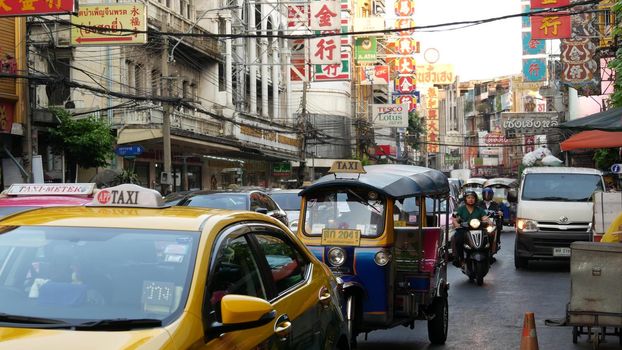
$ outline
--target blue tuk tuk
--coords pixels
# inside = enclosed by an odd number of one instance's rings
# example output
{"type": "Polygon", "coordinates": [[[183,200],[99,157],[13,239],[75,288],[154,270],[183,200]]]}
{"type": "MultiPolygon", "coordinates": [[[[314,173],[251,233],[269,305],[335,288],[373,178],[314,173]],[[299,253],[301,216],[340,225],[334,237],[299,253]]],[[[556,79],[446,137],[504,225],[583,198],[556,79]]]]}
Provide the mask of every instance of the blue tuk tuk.
{"type": "Polygon", "coordinates": [[[511,202],[507,199],[513,197],[508,195],[509,193],[516,190],[518,186],[518,180],[511,178],[495,178],[487,180],[483,185],[483,188],[492,188],[494,192],[493,200],[499,203],[499,205],[504,215],[504,225],[514,225],[516,217],[516,201],[511,202]]]}
{"type": "Polygon", "coordinates": [[[301,213],[297,235],[319,259],[323,261],[344,282],[345,310],[349,333],[354,346],[358,334],[366,334],[374,330],[387,329],[401,325],[414,328],[416,320],[428,320],[428,339],[435,344],[443,344],[447,337],[448,315],[448,294],[447,269],[448,257],[449,187],[447,177],[440,171],[423,167],[404,165],[373,165],[364,167],[357,161],[335,161],[329,175],[321,178],[301,192],[302,200],[301,213]]]}

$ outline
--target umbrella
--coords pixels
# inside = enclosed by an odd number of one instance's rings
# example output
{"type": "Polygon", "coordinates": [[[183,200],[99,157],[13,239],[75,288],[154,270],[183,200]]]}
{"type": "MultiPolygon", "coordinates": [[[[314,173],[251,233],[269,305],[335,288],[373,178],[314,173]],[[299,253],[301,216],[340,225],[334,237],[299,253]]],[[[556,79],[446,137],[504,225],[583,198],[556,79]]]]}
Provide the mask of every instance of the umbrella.
{"type": "Polygon", "coordinates": [[[577,133],[561,143],[560,147],[562,151],[566,151],[576,149],[612,148],[617,147],[622,147],[622,132],[616,132],[596,130],[590,130],[577,133]]]}
{"type": "Polygon", "coordinates": [[[559,125],[559,128],[577,130],[592,130],[615,131],[622,131],[622,107],[618,107],[577,119],[566,122],[559,125]]]}

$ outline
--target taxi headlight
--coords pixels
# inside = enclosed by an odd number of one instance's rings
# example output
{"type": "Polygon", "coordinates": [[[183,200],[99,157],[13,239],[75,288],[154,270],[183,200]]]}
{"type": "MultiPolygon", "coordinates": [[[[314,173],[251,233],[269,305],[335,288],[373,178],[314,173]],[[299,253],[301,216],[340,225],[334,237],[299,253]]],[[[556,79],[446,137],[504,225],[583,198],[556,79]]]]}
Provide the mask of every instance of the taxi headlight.
{"type": "Polygon", "coordinates": [[[489,233],[489,234],[493,232],[495,230],[495,226],[493,225],[488,225],[486,228],[487,233],[489,233]]]}
{"type": "Polygon", "coordinates": [[[347,256],[345,251],[343,248],[335,247],[336,248],[331,248],[328,253],[328,262],[333,266],[340,266],[344,264],[346,260],[346,256],[347,256]]]}
{"type": "Polygon", "coordinates": [[[375,263],[379,266],[384,266],[388,264],[391,260],[392,257],[390,252],[386,250],[380,250],[375,254],[374,259],[375,263]]]}
{"type": "Polygon", "coordinates": [[[475,228],[473,229],[478,229],[480,226],[480,220],[476,219],[471,219],[469,222],[470,227],[475,228]]]}
{"type": "Polygon", "coordinates": [[[516,223],[517,230],[519,233],[532,232],[537,232],[538,230],[538,225],[537,221],[533,220],[525,219],[518,219],[516,223]]]}

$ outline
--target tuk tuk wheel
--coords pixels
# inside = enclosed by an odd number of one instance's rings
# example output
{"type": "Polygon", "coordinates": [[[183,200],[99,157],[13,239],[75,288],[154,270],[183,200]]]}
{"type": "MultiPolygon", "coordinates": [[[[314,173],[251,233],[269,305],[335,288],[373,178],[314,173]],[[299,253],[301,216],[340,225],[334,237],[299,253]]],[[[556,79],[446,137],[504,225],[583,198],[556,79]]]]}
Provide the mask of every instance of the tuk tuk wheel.
{"type": "Polygon", "coordinates": [[[360,303],[360,297],[359,299],[355,293],[349,294],[346,298],[346,309],[347,335],[350,341],[350,345],[351,349],[355,349],[357,347],[357,343],[356,339],[358,332],[358,328],[362,315],[362,306],[360,303]]]}
{"type": "Polygon", "coordinates": [[[428,321],[428,335],[429,339],[432,344],[444,344],[447,338],[448,328],[448,302],[446,297],[435,297],[432,303],[429,307],[429,313],[434,317],[428,321]]]}
{"type": "Polygon", "coordinates": [[[577,326],[573,326],[572,331],[572,342],[575,344],[577,344],[579,333],[578,328],[577,326]]]}

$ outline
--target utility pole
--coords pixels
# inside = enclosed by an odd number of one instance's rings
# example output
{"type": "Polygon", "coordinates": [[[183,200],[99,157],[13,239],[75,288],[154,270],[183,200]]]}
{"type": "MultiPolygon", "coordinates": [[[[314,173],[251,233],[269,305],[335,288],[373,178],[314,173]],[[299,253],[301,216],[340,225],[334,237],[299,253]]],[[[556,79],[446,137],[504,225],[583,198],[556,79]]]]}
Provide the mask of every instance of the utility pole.
{"type": "Polygon", "coordinates": [[[299,129],[301,133],[301,144],[300,161],[298,171],[298,187],[301,187],[303,184],[305,176],[306,159],[307,137],[307,113],[308,115],[307,106],[307,90],[309,86],[309,81],[304,81],[301,102],[301,118],[300,125],[299,129]]]}
{"type": "MultiPolygon", "coordinates": [[[[169,182],[173,179],[172,174],[171,134],[171,126],[170,121],[171,107],[170,102],[164,102],[163,111],[162,129],[163,145],[163,157],[165,177],[166,183],[161,183],[161,191],[163,195],[174,191],[174,182],[171,186],[169,182]]],[[[165,98],[170,98],[172,95],[171,83],[169,75],[169,40],[166,35],[162,35],[161,69],[162,79],[163,79],[162,94],[165,98]]],[[[162,32],[167,32],[167,25],[166,21],[163,21],[162,32]]]]}

